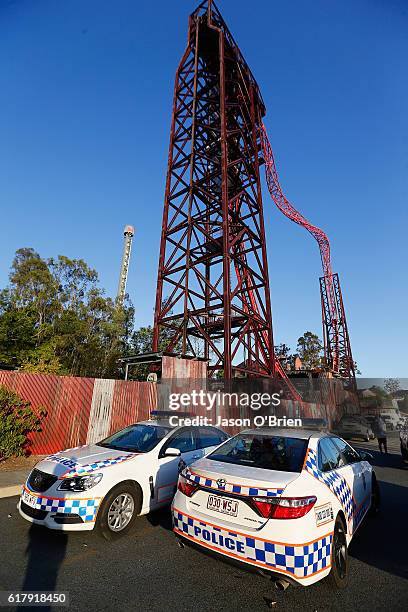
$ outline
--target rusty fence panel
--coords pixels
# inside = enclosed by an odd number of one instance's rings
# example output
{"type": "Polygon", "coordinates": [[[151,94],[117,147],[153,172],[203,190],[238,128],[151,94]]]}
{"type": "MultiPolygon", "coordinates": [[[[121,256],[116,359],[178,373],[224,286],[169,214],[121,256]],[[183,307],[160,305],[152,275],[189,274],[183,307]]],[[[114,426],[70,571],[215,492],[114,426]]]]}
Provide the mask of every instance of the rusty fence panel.
{"type": "Polygon", "coordinates": [[[148,419],[152,410],[157,407],[157,386],[153,383],[132,381],[116,380],[114,389],[112,405],[112,416],[109,433],[112,433],[130,424],[140,421],[148,419]]]}
{"type": "Polygon", "coordinates": [[[66,377],[18,372],[6,372],[0,371],[0,383],[19,394],[23,399],[31,402],[33,409],[37,412],[42,406],[48,413],[42,424],[42,431],[31,435],[31,442],[30,451],[34,454],[44,454],[65,448],[75,447],[86,442],[90,410],[94,383],[94,379],[88,378],[66,377]]]}
{"type": "Polygon", "coordinates": [[[49,454],[60,450],[98,441],[110,434],[132,423],[149,418],[150,413],[157,405],[157,395],[155,383],[51,375],[0,370],[0,384],[17,393],[25,400],[29,401],[36,412],[43,407],[48,413],[42,424],[42,431],[29,436],[31,443],[29,450],[32,454],[49,454]]]}

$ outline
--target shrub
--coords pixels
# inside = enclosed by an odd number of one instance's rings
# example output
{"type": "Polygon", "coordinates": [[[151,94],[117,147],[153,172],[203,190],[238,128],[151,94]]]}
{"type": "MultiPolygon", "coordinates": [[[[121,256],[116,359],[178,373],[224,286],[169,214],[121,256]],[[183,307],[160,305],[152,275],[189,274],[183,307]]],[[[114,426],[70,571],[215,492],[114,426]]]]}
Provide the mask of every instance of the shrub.
{"type": "Polygon", "coordinates": [[[16,393],[0,385],[0,460],[15,456],[27,455],[30,444],[28,437],[29,432],[37,432],[41,431],[41,423],[46,414],[45,410],[40,408],[38,414],[33,410],[30,402],[24,400],[16,393]]]}

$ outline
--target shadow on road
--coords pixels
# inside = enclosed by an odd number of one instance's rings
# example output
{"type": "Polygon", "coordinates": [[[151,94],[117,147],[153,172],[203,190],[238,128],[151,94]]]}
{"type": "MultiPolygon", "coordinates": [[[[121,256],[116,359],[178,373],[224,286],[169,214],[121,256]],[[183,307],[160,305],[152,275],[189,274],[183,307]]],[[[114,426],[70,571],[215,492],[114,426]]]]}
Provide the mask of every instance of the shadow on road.
{"type": "MultiPolygon", "coordinates": [[[[407,521],[408,499],[408,486],[406,487],[379,481],[381,494],[381,512],[375,517],[367,516],[364,520],[350,546],[349,552],[352,557],[386,572],[404,578],[408,578],[408,558],[406,553],[408,546],[408,526],[407,521]]],[[[386,455],[384,461],[388,460],[386,455]]]]}
{"type": "MultiPolygon", "coordinates": [[[[60,567],[65,557],[68,538],[67,534],[63,532],[50,531],[37,525],[31,524],[28,534],[28,544],[25,552],[27,560],[24,580],[21,587],[23,591],[55,591],[60,567]]],[[[47,610],[51,609],[49,606],[39,607],[37,605],[36,609],[47,610]]]]}
{"type": "Polygon", "coordinates": [[[153,526],[159,526],[167,530],[172,530],[172,521],[171,512],[170,508],[164,508],[149,513],[145,517],[149,523],[153,526]]]}
{"type": "Polygon", "coordinates": [[[403,463],[402,456],[398,454],[392,453],[383,454],[378,451],[370,449],[363,449],[368,451],[373,457],[373,460],[369,460],[371,464],[378,467],[384,467],[398,469],[403,469],[408,470],[408,463],[403,463]]]}

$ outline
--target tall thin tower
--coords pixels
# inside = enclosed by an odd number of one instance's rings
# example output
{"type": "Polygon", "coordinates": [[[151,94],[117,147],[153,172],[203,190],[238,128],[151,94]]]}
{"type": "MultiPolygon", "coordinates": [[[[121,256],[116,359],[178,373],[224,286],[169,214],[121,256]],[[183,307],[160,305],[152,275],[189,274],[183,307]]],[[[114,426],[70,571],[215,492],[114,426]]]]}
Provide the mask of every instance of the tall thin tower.
{"type": "Polygon", "coordinates": [[[124,229],[124,245],[119,280],[116,302],[119,306],[123,305],[124,300],[126,292],[126,288],[129,266],[132,242],[134,234],[134,227],[130,225],[126,225],[124,229]]]}
{"type": "Polygon", "coordinates": [[[273,344],[271,307],[260,178],[262,152],[259,138],[260,120],[266,111],[257,83],[219,12],[211,0],[205,0],[190,17],[187,45],[176,74],[170,147],[160,252],[154,327],[153,350],[158,351],[160,332],[166,330],[167,352],[208,358],[210,375],[220,372],[227,380],[237,374],[274,375],[276,366],[273,344]]]}

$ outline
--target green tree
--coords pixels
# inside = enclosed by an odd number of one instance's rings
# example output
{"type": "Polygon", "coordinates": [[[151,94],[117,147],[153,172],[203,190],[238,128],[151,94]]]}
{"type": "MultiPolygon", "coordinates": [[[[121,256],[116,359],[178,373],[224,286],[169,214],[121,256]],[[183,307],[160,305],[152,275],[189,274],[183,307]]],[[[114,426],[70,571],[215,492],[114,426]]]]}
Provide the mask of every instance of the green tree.
{"type": "Polygon", "coordinates": [[[386,378],[384,382],[384,388],[388,394],[392,394],[400,390],[400,383],[398,379],[392,378],[386,378]]]}
{"type": "MultiPolygon", "coordinates": [[[[133,332],[129,347],[129,355],[139,355],[151,352],[153,348],[153,326],[143,326],[133,332]]],[[[149,372],[149,368],[148,365],[136,365],[129,369],[129,379],[134,380],[146,380],[149,372]]],[[[159,351],[165,351],[172,336],[173,332],[165,328],[160,329],[159,347],[159,351]]]]}
{"type": "Polygon", "coordinates": [[[287,360],[291,357],[290,352],[291,349],[284,343],[282,343],[274,347],[275,351],[275,355],[279,358],[287,360]]]}
{"type": "Polygon", "coordinates": [[[42,326],[51,320],[57,301],[57,286],[56,281],[51,272],[46,261],[32,248],[22,248],[17,251],[13,260],[10,273],[10,283],[9,298],[13,307],[18,309],[29,308],[36,314],[36,328],[39,335],[42,331],[42,326]]]}
{"type": "Polygon", "coordinates": [[[118,307],[111,298],[107,297],[99,286],[97,273],[81,259],[71,259],[62,255],[55,259],[44,260],[31,247],[17,250],[11,267],[9,287],[0,292],[0,361],[5,364],[21,368],[28,371],[86,376],[111,377],[119,375],[118,358],[127,353],[132,332],[134,311],[128,300],[123,307],[118,307]]]}
{"type": "Polygon", "coordinates": [[[297,351],[305,369],[313,369],[322,366],[322,354],[323,346],[318,336],[310,331],[306,331],[297,341],[297,351]]]}
{"type": "Polygon", "coordinates": [[[0,460],[10,457],[24,455],[29,449],[30,442],[27,436],[31,432],[37,432],[42,430],[40,428],[42,420],[47,414],[41,407],[36,413],[32,408],[30,402],[24,400],[17,394],[0,385],[0,460]]]}

